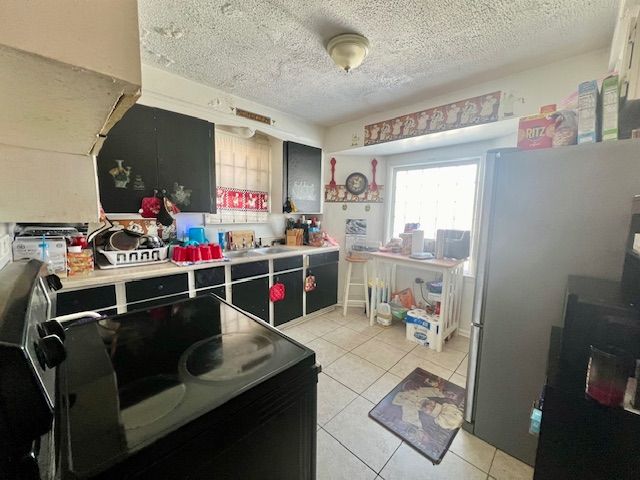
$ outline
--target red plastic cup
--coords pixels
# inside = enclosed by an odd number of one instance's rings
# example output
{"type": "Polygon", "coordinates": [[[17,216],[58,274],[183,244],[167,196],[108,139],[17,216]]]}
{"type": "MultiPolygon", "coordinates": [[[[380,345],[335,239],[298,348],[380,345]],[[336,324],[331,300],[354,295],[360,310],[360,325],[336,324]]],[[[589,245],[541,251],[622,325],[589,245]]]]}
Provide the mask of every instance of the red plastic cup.
{"type": "Polygon", "coordinates": [[[191,245],[187,247],[187,258],[189,262],[196,263],[200,262],[202,259],[201,255],[200,250],[198,247],[191,245]]]}
{"type": "Polygon", "coordinates": [[[210,247],[208,244],[203,244],[198,247],[199,248],[202,261],[211,261],[212,259],[212,255],[210,247]]]}
{"type": "Polygon", "coordinates": [[[210,246],[211,253],[212,255],[212,259],[219,259],[223,258],[222,247],[218,244],[213,244],[211,245],[210,246]]]}
{"type": "Polygon", "coordinates": [[[186,262],[187,260],[187,250],[185,247],[179,246],[175,246],[173,249],[172,258],[175,262],[180,263],[186,262]]]}

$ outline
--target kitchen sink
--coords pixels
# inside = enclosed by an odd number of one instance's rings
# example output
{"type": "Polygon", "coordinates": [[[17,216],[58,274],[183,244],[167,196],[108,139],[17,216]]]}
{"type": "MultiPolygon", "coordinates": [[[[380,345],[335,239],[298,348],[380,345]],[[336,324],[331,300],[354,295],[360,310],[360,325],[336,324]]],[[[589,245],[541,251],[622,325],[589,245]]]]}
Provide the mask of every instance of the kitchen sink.
{"type": "Polygon", "coordinates": [[[224,254],[227,258],[235,258],[254,257],[258,257],[263,255],[267,252],[263,252],[257,251],[261,249],[254,249],[250,250],[229,251],[224,254]]]}
{"type": "Polygon", "coordinates": [[[283,247],[261,247],[263,248],[258,248],[253,251],[261,252],[261,254],[274,254],[288,252],[292,251],[292,249],[291,248],[283,247]]]}
{"type": "Polygon", "coordinates": [[[274,254],[288,252],[295,250],[294,248],[289,247],[277,246],[272,247],[263,247],[259,248],[242,250],[225,252],[225,256],[228,258],[238,258],[253,257],[257,257],[269,254],[274,254]]]}

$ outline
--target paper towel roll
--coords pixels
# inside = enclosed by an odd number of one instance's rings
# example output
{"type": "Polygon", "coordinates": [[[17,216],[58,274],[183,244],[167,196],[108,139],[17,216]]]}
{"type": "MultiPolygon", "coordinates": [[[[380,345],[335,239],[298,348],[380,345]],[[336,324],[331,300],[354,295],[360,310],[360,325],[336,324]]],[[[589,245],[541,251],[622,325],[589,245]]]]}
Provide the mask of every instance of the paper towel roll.
{"type": "Polygon", "coordinates": [[[411,254],[418,254],[424,251],[424,230],[416,230],[412,232],[412,241],[411,254]]]}

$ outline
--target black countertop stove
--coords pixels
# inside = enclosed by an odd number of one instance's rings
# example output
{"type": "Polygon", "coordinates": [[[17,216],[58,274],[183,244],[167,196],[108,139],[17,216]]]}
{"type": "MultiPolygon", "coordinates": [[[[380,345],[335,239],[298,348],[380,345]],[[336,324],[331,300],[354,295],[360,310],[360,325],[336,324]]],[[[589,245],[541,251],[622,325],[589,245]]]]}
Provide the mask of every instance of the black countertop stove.
{"type": "Polygon", "coordinates": [[[201,417],[272,377],[297,364],[314,365],[315,357],[312,351],[296,343],[262,321],[252,318],[211,294],[167,305],[105,318],[68,328],[65,344],[68,358],[58,367],[58,407],[62,461],[69,478],[85,478],[98,474],[184,427],[198,421],[201,417]]]}

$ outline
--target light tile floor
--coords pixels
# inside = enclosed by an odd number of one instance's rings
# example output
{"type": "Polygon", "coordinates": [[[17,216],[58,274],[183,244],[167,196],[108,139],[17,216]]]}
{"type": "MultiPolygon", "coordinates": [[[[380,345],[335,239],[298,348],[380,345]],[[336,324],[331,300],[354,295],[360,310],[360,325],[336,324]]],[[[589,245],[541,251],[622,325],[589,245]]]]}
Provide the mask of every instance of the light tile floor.
{"type": "Polygon", "coordinates": [[[377,326],[371,327],[361,309],[349,309],[347,316],[343,318],[341,308],[283,329],[291,337],[313,349],[322,368],[318,384],[318,433],[317,480],[356,480],[360,479],[407,480],[529,480],[533,478],[533,469],[467,432],[460,430],[440,465],[436,466],[368,416],[368,412],[407,375],[416,367],[420,367],[464,387],[466,383],[468,339],[459,335],[450,340],[441,353],[426,349],[406,340],[403,323],[387,328],[377,326]]]}

